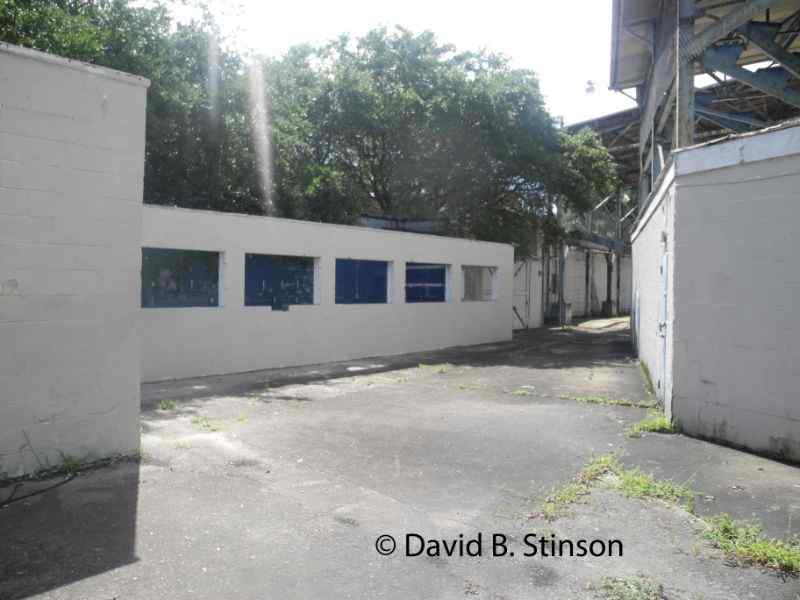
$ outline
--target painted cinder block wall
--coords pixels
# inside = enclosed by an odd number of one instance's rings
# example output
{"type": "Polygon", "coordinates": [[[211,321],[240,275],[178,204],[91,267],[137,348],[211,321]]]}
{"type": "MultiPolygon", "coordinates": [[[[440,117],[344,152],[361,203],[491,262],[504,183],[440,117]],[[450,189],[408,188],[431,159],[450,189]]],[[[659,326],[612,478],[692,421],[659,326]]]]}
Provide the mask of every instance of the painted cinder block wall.
{"type": "MultiPolygon", "coordinates": [[[[659,189],[632,236],[632,327],[640,360],[646,368],[657,396],[663,401],[667,416],[672,417],[672,405],[670,401],[673,319],[669,310],[664,342],[658,328],[661,298],[661,258],[664,253],[672,254],[672,243],[674,231],[674,170],[669,170],[664,175],[659,189]],[[666,355],[662,361],[662,349],[665,345],[666,355]]],[[[667,276],[671,282],[675,265],[674,260],[670,260],[667,276]]],[[[667,287],[667,303],[669,308],[672,302],[672,288],[667,287]]]]}
{"type": "Polygon", "coordinates": [[[139,280],[146,93],[148,82],[141,78],[0,43],[0,341],[0,474],[12,476],[59,464],[66,455],[82,459],[135,452],[139,445],[139,280]]]}
{"type": "Polygon", "coordinates": [[[220,307],[162,308],[141,308],[142,378],[147,381],[218,374],[438,349],[447,347],[510,340],[512,336],[513,249],[511,245],[274,218],[151,206],[144,206],[142,246],[222,252],[222,290],[220,307]],[[317,281],[319,304],[290,307],[288,311],[274,311],[269,307],[244,306],[244,253],[319,257],[317,281]],[[335,258],[349,258],[391,261],[389,300],[387,304],[338,305],[334,303],[335,258]],[[450,265],[452,297],[451,303],[404,303],[405,262],[444,263],[450,265]],[[497,267],[495,300],[486,302],[462,302],[462,265],[497,267]]]}
{"type": "Polygon", "coordinates": [[[621,314],[628,314],[631,312],[632,300],[632,256],[622,256],[620,260],[621,275],[620,280],[619,305],[621,314]]]}
{"type": "MultiPolygon", "coordinates": [[[[677,152],[674,162],[674,181],[666,181],[665,188],[672,188],[673,208],[656,208],[673,213],[674,233],[668,234],[673,258],[668,346],[673,386],[666,396],[666,407],[685,433],[735,445],[795,462],[800,461],[800,325],[797,309],[800,304],[800,271],[797,267],[800,223],[800,127],[793,125],[677,152]]],[[[649,224],[634,242],[634,281],[644,304],[657,306],[658,284],[651,279],[660,256],[655,239],[647,239],[649,224]]],[[[642,307],[638,332],[640,356],[649,363],[658,353],[652,336],[653,320],[642,307]]]]}
{"type": "Polygon", "coordinates": [[[800,461],[800,269],[797,262],[800,255],[800,129],[794,128],[732,143],[738,149],[765,141],[786,154],[762,159],[758,154],[722,168],[706,170],[701,157],[687,156],[683,175],[676,181],[675,288],[675,333],[676,379],[673,406],[683,429],[695,435],[723,440],[783,458],[800,461]]]}

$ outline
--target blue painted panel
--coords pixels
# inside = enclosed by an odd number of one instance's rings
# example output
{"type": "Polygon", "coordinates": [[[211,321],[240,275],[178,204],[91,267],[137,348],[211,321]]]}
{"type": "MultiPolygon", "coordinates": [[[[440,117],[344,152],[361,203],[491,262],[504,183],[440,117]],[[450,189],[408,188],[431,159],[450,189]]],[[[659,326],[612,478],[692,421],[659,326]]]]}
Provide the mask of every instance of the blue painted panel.
{"type": "Polygon", "coordinates": [[[406,263],[406,303],[439,302],[446,302],[446,265],[429,263],[406,263]]]}
{"type": "Polygon", "coordinates": [[[387,303],[387,292],[388,262],[382,261],[343,259],[336,259],[336,285],[335,300],[337,304],[354,304],[387,303]]]}
{"type": "Polygon", "coordinates": [[[314,292],[314,258],[272,255],[245,254],[245,306],[280,306],[313,304],[314,292]]]}
{"type": "Polygon", "coordinates": [[[219,253],[203,251],[154,248],[142,248],[142,256],[141,307],[146,308],[215,306],[219,305],[219,253]]]}

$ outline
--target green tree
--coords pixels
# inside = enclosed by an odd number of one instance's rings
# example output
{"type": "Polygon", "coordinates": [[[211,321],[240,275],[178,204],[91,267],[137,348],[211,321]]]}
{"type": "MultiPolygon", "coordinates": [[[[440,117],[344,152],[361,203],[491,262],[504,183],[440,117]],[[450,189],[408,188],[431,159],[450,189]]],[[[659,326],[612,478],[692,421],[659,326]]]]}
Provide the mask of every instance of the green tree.
{"type": "Polygon", "coordinates": [[[144,193],[146,202],[241,212],[261,212],[263,201],[257,178],[242,57],[225,49],[218,28],[209,14],[201,20],[175,26],[171,21],[168,4],[159,2],[141,6],[122,0],[0,0],[0,39],[6,41],[140,75],[151,80],[147,108],[146,151],[144,193]]]}
{"type": "Polygon", "coordinates": [[[553,221],[554,206],[579,215],[616,185],[613,164],[597,136],[587,131],[571,136],[553,126],[533,71],[513,68],[505,57],[485,52],[458,52],[427,31],[418,35],[404,29],[377,29],[356,40],[344,36],[322,47],[298,46],[279,58],[250,61],[230,48],[210,14],[184,25],[172,23],[166,2],[141,4],[120,0],[0,0],[0,39],[141,75],[152,80],[148,98],[144,189],[146,202],[217,210],[260,213],[273,207],[279,216],[348,224],[364,213],[436,220],[448,234],[514,243],[522,255],[533,249],[537,229],[553,221]],[[254,138],[263,134],[252,102],[263,97],[267,106],[269,157],[259,165],[254,138]],[[253,89],[253,82],[263,82],[263,89],[253,89]]]}
{"type": "Polygon", "coordinates": [[[598,139],[589,132],[571,136],[555,128],[546,110],[534,72],[512,68],[506,58],[488,53],[457,53],[453,47],[439,44],[431,32],[415,35],[399,27],[392,32],[380,28],[355,41],[345,36],[321,48],[297,47],[281,59],[266,62],[266,88],[273,114],[277,206],[281,214],[317,220],[349,221],[363,211],[400,217],[436,219],[449,234],[515,243],[522,254],[531,249],[538,225],[557,201],[578,214],[593,204],[593,199],[615,185],[614,165],[598,139]]]}
{"type": "Polygon", "coordinates": [[[0,39],[9,43],[38,49],[42,51],[86,61],[93,62],[102,54],[105,34],[93,21],[94,11],[93,3],[80,0],[0,0],[0,39]]]}

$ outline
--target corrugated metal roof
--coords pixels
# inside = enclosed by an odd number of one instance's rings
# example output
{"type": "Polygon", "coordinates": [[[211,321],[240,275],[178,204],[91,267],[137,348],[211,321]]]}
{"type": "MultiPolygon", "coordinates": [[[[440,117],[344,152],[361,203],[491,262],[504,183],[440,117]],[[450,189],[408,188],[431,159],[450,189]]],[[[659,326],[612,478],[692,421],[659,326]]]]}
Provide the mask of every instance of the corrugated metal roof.
{"type": "MultiPolygon", "coordinates": [[[[610,87],[615,90],[630,88],[645,83],[650,69],[654,27],[655,22],[660,18],[661,4],[660,0],[612,0],[612,49],[610,87]]],[[[707,15],[696,18],[695,31],[699,33],[725,15],[741,6],[745,0],[702,0],[695,3],[699,12],[705,11],[707,15]]],[[[782,22],[800,9],[800,0],[781,0],[770,11],[770,22],[782,22]]],[[[767,59],[762,51],[750,43],[740,58],[739,64],[751,64],[767,59]]],[[[790,46],[791,50],[800,49],[800,36],[790,46]]],[[[766,15],[760,20],[766,20],[766,15]]]]}

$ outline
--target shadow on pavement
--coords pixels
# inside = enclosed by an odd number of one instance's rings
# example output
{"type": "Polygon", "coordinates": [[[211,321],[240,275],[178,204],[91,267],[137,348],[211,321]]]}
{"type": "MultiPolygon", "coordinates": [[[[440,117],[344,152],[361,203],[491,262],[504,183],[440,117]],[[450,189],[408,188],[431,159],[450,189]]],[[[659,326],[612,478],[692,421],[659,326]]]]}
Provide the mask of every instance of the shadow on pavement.
{"type": "Polygon", "coordinates": [[[135,462],[121,462],[110,467],[82,472],[70,480],[63,478],[29,482],[0,487],[0,502],[6,501],[12,493],[17,500],[0,508],[0,599],[14,600],[44,593],[80,580],[135,562],[135,542],[139,477],[139,465],[135,462]]]}
{"type": "Polygon", "coordinates": [[[626,318],[619,318],[617,322],[595,329],[576,327],[561,328],[557,327],[515,331],[513,341],[451,348],[437,351],[368,358],[316,365],[271,369],[242,373],[146,383],[142,385],[142,410],[154,409],[161,399],[192,400],[224,395],[247,395],[263,391],[267,387],[274,389],[282,386],[321,383],[340,378],[379,374],[416,367],[422,364],[448,363],[457,366],[485,367],[500,366],[527,367],[539,369],[589,368],[634,360],[633,348],[626,318]]]}

